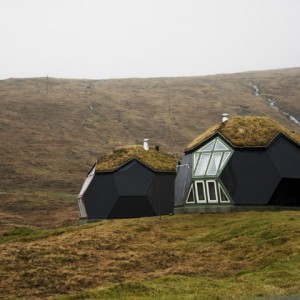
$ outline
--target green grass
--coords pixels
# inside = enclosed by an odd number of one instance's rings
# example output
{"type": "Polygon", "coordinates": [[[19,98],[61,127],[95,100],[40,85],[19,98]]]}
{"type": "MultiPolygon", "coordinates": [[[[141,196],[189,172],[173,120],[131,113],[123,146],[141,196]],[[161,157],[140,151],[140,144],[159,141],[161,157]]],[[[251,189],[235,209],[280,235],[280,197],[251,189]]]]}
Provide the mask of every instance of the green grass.
{"type": "Polygon", "coordinates": [[[123,283],[109,285],[104,287],[78,293],[75,295],[67,295],[56,298],[62,300],[97,299],[143,299],[147,300],[162,299],[196,299],[251,299],[265,297],[271,297],[289,295],[297,295],[300,297],[299,283],[300,277],[300,259],[298,257],[293,259],[279,262],[272,264],[265,268],[258,270],[249,270],[239,273],[234,276],[229,276],[225,278],[213,278],[205,276],[164,276],[150,280],[138,281],[130,281],[123,283]]]}
{"type": "Polygon", "coordinates": [[[13,242],[26,242],[38,240],[43,239],[50,237],[61,235],[65,233],[73,231],[77,229],[77,227],[64,227],[53,229],[43,229],[28,227],[18,227],[4,233],[4,234],[0,236],[0,244],[2,243],[13,242]]]}

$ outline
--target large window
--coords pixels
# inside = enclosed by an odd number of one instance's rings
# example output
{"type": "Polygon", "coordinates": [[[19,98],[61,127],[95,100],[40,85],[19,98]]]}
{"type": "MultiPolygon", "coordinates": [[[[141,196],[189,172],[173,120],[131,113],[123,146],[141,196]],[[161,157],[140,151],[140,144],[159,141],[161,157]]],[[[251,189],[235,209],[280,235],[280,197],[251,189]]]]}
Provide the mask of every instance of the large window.
{"type": "Polygon", "coordinates": [[[217,138],[215,139],[196,151],[194,155],[193,173],[194,177],[213,176],[213,177],[219,175],[226,163],[229,159],[232,152],[233,152],[231,148],[224,143],[221,139],[217,138]]]}
{"type": "Polygon", "coordinates": [[[193,153],[193,180],[186,199],[186,204],[227,204],[231,203],[229,195],[225,188],[222,184],[220,178],[218,177],[228,161],[233,151],[221,138],[217,137],[193,153]]]}
{"type": "Polygon", "coordinates": [[[226,204],[230,204],[231,202],[225,190],[225,189],[218,180],[197,180],[193,182],[192,183],[188,193],[186,200],[186,204],[196,204],[194,203],[203,204],[219,204],[217,203],[226,204]]]}

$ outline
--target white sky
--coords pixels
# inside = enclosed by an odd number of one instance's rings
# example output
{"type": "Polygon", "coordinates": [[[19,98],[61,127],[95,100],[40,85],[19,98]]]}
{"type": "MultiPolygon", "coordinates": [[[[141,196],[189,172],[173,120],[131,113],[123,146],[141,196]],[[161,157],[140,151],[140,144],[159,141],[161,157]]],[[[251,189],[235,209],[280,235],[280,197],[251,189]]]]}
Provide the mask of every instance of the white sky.
{"type": "Polygon", "coordinates": [[[0,79],[12,77],[43,77],[48,75],[52,77],[101,79],[106,78],[178,76],[188,76],[270,69],[300,66],[300,0],[0,0],[0,79]]]}

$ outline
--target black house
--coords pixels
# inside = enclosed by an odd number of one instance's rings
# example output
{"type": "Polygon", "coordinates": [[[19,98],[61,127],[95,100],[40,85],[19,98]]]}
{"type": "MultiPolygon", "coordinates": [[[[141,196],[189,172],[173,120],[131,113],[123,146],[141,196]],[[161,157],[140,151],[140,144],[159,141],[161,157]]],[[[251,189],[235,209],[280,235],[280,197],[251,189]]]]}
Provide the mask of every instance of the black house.
{"type": "Polygon", "coordinates": [[[143,146],[128,146],[118,148],[108,155],[104,156],[98,160],[89,173],[78,196],[79,218],[82,221],[88,221],[111,218],[130,218],[163,215],[173,213],[174,203],[174,184],[176,173],[176,158],[169,154],[157,148],[145,150],[143,146]]]}
{"type": "Polygon", "coordinates": [[[257,206],[270,205],[279,206],[300,206],[300,138],[273,120],[265,117],[248,117],[234,117],[211,128],[198,137],[185,149],[182,161],[179,167],[175,183],[175,211],[193,212],[198,211],[207,211],[237,206],[257,206]]]}

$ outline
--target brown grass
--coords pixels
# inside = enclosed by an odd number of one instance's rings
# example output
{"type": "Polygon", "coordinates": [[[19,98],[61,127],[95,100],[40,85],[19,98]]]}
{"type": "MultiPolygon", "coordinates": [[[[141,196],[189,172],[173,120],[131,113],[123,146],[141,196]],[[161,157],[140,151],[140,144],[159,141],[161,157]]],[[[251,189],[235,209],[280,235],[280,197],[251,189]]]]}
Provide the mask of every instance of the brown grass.
{"type": "Polygon", "coordinates": [[[223,123],[219,123],[206,131],[189,144],[185,150],[186,151],[191,151],[196,148],[200,145],[204,143],[207,139],[216,134],[219,133],[229,141],[233,146],[240,147],[256,147],[267,146],[272,140],[277,135],[281,133],[292,140],[300,145],[300,137],[290,131],[286,128],[279,124],[275,121],[271,119],[266,117],[248,116],[237,116],[231,118],[227,121],[223,123]]]}
{"type": "MultiPolygon", "coordinates": [[[[227,112],[230,116],[239,115],[266,116],[275,120],[299,136],[300,128],[283,115],[268,106],[265,97],[274,96],[279,106],[285,111],[300,118],[299,100],[300,96],[300,68],[291,69],[198,77],[107,80],[77,80],[49,78],[47,95],[47,78],[0,80],[0,172],[1,176],[0,189],[7,191],[18,189],[19,193],[12,196],[0,195],[2,205],[1,210],[11,222],[14,215],[17,225],[24,216],[27,222],[52,223],[50,217],[42,221],[43,212],[54,208],[57,215],[68,210],[62,202],[54,196],[39,212],[24,209],[23,203],[38,202],[43,196],[36,194],[30,195],[31,191],[52,192],[62,192],[72,195],[75,199],[88,171],[96,160],[119,146],[141,144],[144,138],[150,138],[150,145],[157,144],[174,154],[181,155],[186,145],[201,133],[220,121],[222,113],[227,112]],[[249,84],[253,80],[259,85],[262,94],[258,97],[254,95],[249,84]],[[13,214],[8,208],[13,201],[12,197],[16,197],[13,214]]],[[[76,221],[76,206],[74,201],[72,213],[76,221]]],[[[69,219],[70,213],[65,218],[69,219]]]]}
{"type": "Polygon", "coordinates": [[[43,191],[11,190],[0,190],[0,234],[1,234],[13,228],[23,226],[35,226],[41,228],[55,228],[57,227],[78,224],[78,212],[76,202],[76,197],[71,194],[56,193],[43,191]]]}
{"type": "Polygon", "coordinates": [[[177,159],[172,155],[162,150],[157,151],[153,147],[146,151],[141,145],[131,145],[133,146],[120,147],[116,148],[111,154],[101,157],[97,162],[96,167],[96,171],[100,172],[107,171],[112,171],[129,161],[135,158],[139,160],[152,169],[156,171],[169,172],[176,172],[176,167],[177,159]]]}
{"type": "MultiPolygon", "coordinates": [[[[300,220],[298,211],[287,212],[246,212],[222,214],[182,215],[125,220],[104,221],[100,223],[51,231],[36,231],[32,229],[15,230],[0,238],[0,294],[7,299],[43,299],[52,298],[56,295],[74,293],[97,287],[104,287],[108,284],[120,284],[128,281],[143,282],[168,276],[185,276],[184,282],[188,283],[190,278],[211,280],[216,284],[223,280],[237,284],[241,282],[248,284],[255,282],[248,297],[253,298],[262,285],[269,289],[269,293],[276,291],[284,294],[300,292],[299,277],[300,258],[299,245],[300,241],[299,228],[300,220]]],[[[163,283],[156,300],[176,287],[165,289],[163,283]]],[[[215,288],[210,295],[219,292],[215,288]]],[[[87,299],[102,299],[92,296],[87,299]]],[[[127,299],[132,299],[129,295],[127,299]]]]}

